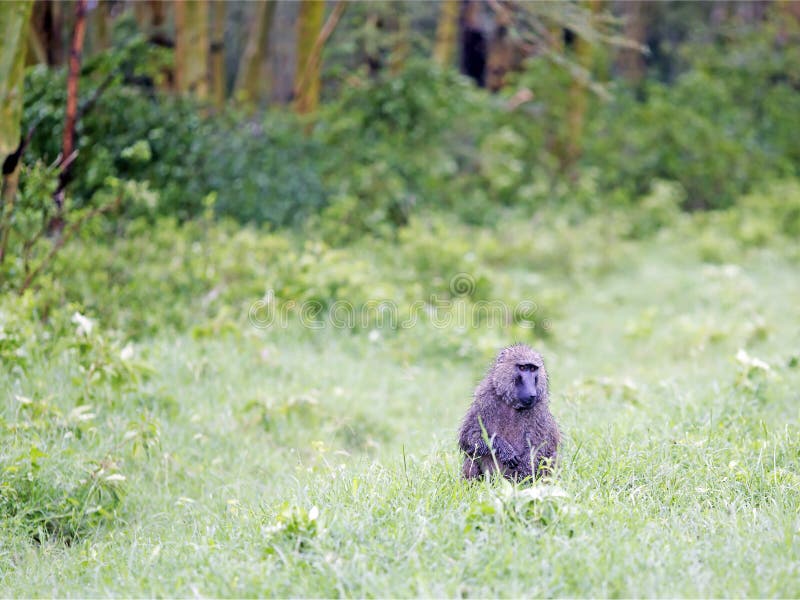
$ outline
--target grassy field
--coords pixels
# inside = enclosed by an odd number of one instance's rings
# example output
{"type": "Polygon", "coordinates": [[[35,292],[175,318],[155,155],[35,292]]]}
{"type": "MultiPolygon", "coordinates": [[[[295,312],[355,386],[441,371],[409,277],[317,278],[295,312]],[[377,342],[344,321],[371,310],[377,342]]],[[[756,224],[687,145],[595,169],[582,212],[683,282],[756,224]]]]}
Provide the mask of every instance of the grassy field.
{"type": "MultiPolygon", "coordinates": [[[[528,339],[545,354],[551,379],[551,407],[564,432],[561,468],[554,483],[518,488],[498,480],[468,485],[461,480],[455,429],[496,346],[512,342],[502,330],[490,332],[476,350],[459,354],[457,341],[439,344],[442,333],[428,324],[397,332],[254,328],[243,317],[232,327],[144,337],[131,346],[74,345],[56,355],[30,350],[24,366],[0,373],[3,475],[0,532],[0,596],[468,596],[760,596],[800,596],[800,289],[796,246],[769,244],[725,254],[725,234],[719,233],[722,250],[709,259],[706,241],[678,229],[639,241],[621,242],[602,268],[570,274],[547,273],[530,293],[557,288],[562,291],[549,337],[528,339]],[[77,485],[83,492],[58,500],[77,485]],[[113,353],[125,354],[123,367],[113,353]]],[[[507,279],[526,281],[525,266],[502,260],[494,267],[507,279]]],[[[575,257],[592,262],[596,250],[576,241],[575,257]]]]}

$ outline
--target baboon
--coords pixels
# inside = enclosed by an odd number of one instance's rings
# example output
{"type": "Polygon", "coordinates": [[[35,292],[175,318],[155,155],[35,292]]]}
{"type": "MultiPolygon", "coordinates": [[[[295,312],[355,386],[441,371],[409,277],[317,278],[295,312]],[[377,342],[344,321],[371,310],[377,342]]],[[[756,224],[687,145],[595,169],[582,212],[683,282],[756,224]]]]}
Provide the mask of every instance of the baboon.
{"type": "Polygon", "coordinates": [[[465,416],[459,433],[459,446],[466,456],[463,465],[463,477],[470,479],[499,469],[506,478],[518,480],[550,474],[555,465],[560,437],[559,429],[548,408],[548,380],[542,356],[524,344],[515,344],[504,349],[499,353],[487,375],[475,390],[473,402],[465,416]]]}

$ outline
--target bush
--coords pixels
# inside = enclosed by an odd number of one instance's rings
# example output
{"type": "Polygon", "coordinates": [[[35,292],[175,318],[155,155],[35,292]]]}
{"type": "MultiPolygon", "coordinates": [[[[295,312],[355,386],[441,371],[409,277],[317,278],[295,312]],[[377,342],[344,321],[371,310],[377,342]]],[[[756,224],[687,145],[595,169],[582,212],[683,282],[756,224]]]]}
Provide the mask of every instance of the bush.
{"type": "Polygon", "coordinates": [[[633,197],[644,194],[655,178],[678,181],[686,192],[685,207],[690,209],[721,208],[730,206],[756,183],[799,173],[800,157],[796,141],[800,136],[800,126],[795,116],[800,108],[797,87],[800,82],[800,53],[792,40],[800,38],[800,27],[795,23],[774,19],[760,27],[734,29],[717,44],[697,43],[685,49],[690,55],[689,68],[671,85],[652,81],[644,87],[644,100],[640,101],[623,92],[593,115],[588,133],[584,163],[598,168],[601,190],[625,189],[633,197]]]}
{"type": "MultiPolygon", "coordinates": [[[[109,73],[118,73],[81,120],[78,129],[78,157],[73,164],[69,191],[77,207],[91,203],[96,193],[103,191],[109,178],[145,182],[153,192],[151,205],[128,208],[129,217],[145,214],[173,215],[182,220],[194,218],[204,210],[203,199],[213,192],[217,194],[216,214],[231,217],[240,222],[267,223],[276,226],[297,224],[324,205],[326,193],[316,166],[321,146],[303,136],[299,125],[290,114],[272,114],[262,123],[251,122],[233,111],[209,116],[209,109],[192,101],[161,94],[139,84],[144,74],[152,73],[158,66],[147,46],[135,42],[88,64],[83,75],[84,103],[109,73]]],[[[51,164],[60,152],[64,99],[63,72],[36,67],[27,74],[23,128],[36,125],[35,134],[25,157],[30,165],[38,159],[51,164]]]]}
{"type": "Polygon", "coordinates": [[[122,346],[114,334],[100,331],[96,322],[68,307],[52,313],[47,324],[38,321],[35,297],[29,293],[21,298],[0,302],[0,358],[7,367],[0,375],[0,388],[9,399],[0,409],[0,515],[4,522],[14,525],[38,542],[54,539],[71,543],[116,519],[124,501],[126,476],[142,454],[159,443],[159,424],[146,407],[126,420],[97,418],[109,408],[141,406],[142,385],[150,371],[148,366],[137,359],[132,346],[122,346]],[[58,394],[52,394],[52,381],[58,381],[58,394]]]}
{"type": "Polygon", "coordinates": [[[325,180],[332,192],[330,206],[321,216],[321,228],[327,240],[337,244],[351,241],[365,233],[386,236],[399,226],[407,224],[413,211],[419,208],[446,207],[458,213],[462,206],[462,197],[470,187],[469,175],[475,166],[474,138],[482,126],[485,104],[484,95],[454,71],[439,68],[427,61],[413,60],[400,73],[382,72],[374,79],[367,79],[343,91],[339,99],[324,108],[314,132],[314,138],[329,150],[321,163],[325,180]]]}

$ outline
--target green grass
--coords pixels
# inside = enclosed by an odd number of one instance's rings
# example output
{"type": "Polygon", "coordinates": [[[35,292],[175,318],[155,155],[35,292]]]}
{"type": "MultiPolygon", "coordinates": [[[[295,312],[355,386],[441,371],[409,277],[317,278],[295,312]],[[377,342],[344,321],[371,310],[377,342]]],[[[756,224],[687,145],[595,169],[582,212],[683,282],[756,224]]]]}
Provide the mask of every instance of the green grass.
{"type": "MultiPolygon", "coordinates": [[[[703,243],[674,230],[647,241],[621,243],[605,268],[569,274],[548,273],[536,286],[565,289],[550,337],[536,341],[549,365],[553,410],[564,432],[562,468],[553,484],[518,489],[499,481],[467,484],[460,480],[455,431],[490,357],[492,343],[475,341],[476,350],[459,354],[459,334],[423,326],[370,339],[368,331],[256,330],[240,319],[233,331],[155,336],[137,341],[128,362],[118,360],[119,347],[98,342],[53,353],[31,351],[24,368],[6,369],[0,376],[3,478],[0,532],[0,596],[614,596],[800,596],[800,289],[795,250],[777,245],[737,252],[724,264],[702,262],[703,243]],[[151,367],[130,376],[123,367],[138,361],[151,367]],[[84,504],[63,503],[64,496],[87,499],[84,504]]],[[[524,266],[501,261],[496,268],[510,280],[525,276],[524,266]]],[[[579,240],[569,243],[577,258],[593,260],[579,240]]],[[[484,339],[513,342],[497,330],[484,339]]]]}

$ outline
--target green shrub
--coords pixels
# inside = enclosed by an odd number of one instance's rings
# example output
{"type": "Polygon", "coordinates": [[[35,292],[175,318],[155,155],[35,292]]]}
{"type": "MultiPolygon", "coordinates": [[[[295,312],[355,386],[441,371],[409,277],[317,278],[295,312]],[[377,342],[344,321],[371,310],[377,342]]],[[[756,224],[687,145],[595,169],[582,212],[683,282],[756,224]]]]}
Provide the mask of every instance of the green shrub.
{"type": "Polygon", "coordinates": [[[738,132],[727,129],[716,119],[717,111],[732,119],[742,118],[734,100],[720,83],[698,73],[685,75],[672,89],[656,82],[648,88],[648,99],[641,103],[623,95],[611,105],[607,106],[594,121],[589,133],[585,161],[599,168],[601,189],[623,188],[633,197],[646,193],[651,181],[656,178],[680,182],[687,194],[686,206],[696,208],[716,208],[728,206],[744,191],[758,171],[762,158],[751,150],[738,132]],[[705,100],[710,105],[718,105],[714,114],[705,114],[699,110],[705,100]],[[720,95],[713,100],[708,97],[716,93],[720,95]]]}
{"type": "MultiPolygon", "coordinates": [[[[128,207],[128,216],[147,214],[172,215],[183,221],[200,215],[204,208],[201,200],[213,192],[217,194],[216,213],[244,222],[290,225],[300,222],[324,205],[326,193],[315,164],[320,146],[304,136],[299,125],[290,114],[271,114],[261,123],[249,121],[234,112],[207,116],[208,108],[189,100],[156,93],[146,88],[126,83],[142,70],[148,74],[158,65],[148,67],[149,50],[136,44],[104,55],[104,60],[88,64],[82,79],[84,98],[91,96],[109,70],[116,69],[120,72],[78,124],[78,157],[73,164],[69,191],[77,207],[91,203],[95,194],[103,191],[109,178],[145,182],[152,191],[152,202],[147,206],[128,207]],[[130,56],[138,47],[142,58],[135,60],[130,56]]],[[[25,160],[52,163],[60,151],[64,98],[63,72],[37,67],[30,71],[26,80],[24,127],[37,126],[25,160]]]]}
{"type": "Polygon", "coordinates": [[[462,196],[471,189],[470,175],[477,161],[474,140],[486,121],[486,97],[465,79],[450,69],[443,70],[426,61],[413,60],[399,73],[381,72],[378,76],[343,90],[338,100],[323,108],[313,137],[329,150],[321,163],[325,181],[332,191],[330,207],[322,213],[320,227],[328,241],[338,244],[353,240],[365,233],[384,237],[398,227],[407,224],[412,213],[432,207],[446,207],[459,214],[462,206],[462,196]]]}
{"type": "Polygon", "coordinates": [[[651,82],[644,87],[644,100],[637,100],[623,91],[593,114],[587,134],[584,163],[598,168],[601,190],[623,189],[632,197],[643,195],[655,178],[679,182],[686,192],[685,209],[726,208],[757,183],[798,173],[800,126],[795,116],[800,108],[796,90],[800,75],[800,53],[794,40],[800,39],[800,26],[777,16],[760,26],[732,28],[717,44],[701,42],[687,46],[688,69],[672,83],[651,82]]]}
{"type": "Polygon", "coordinates": [[[125,494],[126,476],[140,456],[140,450],[148,450],[159,443],[159,423],[146,409],[133,419],[104,419],[101,413],[130,406],[132,400],[141,394],[141,388],[150,371],[148,366],[136,358],[134,348],[122,345],[117,335],[99,330],[97,322],[68,307],[52,312],[47,323],[39,322],[34,294],[29,294],[0,302],[0,358],[9,368],[0,373],[0,388],[7,400],[0,407],[0,516],[38,542],[55,539],[71,543],[118,518],[125,494]]]}

